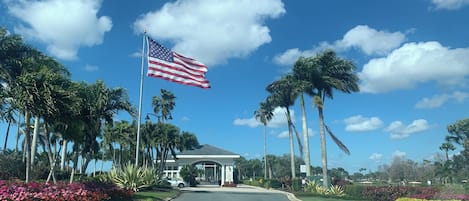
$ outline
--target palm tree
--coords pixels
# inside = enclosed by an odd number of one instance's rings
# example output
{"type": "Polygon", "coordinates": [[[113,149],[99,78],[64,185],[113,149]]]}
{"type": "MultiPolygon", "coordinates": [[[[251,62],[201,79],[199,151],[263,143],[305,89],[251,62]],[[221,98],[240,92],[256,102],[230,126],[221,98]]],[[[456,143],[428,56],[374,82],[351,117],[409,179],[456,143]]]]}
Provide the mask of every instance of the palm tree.
{"type": "Polygon", "coordinates": [[[160,89],[161,94],[160,97],[156,96],[153,97],[152,102],[153,110],[155,114],[162,118],[163,123],[164,121],[172,119],[171,111],[174,109],[175,105],[175,100],[176,98],[173,93],[164,89],[160,89]]]}
{"type": "Polygon", "coordinates": [[[176,150],[182,150],[181,137],[179,128],[171,124],[161,122],[157,122],[157,130],[158,136],[154,142],[157,146],[158,160],[160,161],[159,165],[159,169],[158,173],[160,174],[159,177],[161,180],[166,163],[166,161],[170,153],[176,159],[176,150]]]}
{"type": "Polygon", "coordinates": [[[345,146],[331,131],[324,123],[324,116],[323,112],[324,108],[324,103],[327,98],[333,99],[333,93],[334,89],[346,93],[359,92],[358,77],[355,72],[356,66],[351,61],[342,59],[337,57],[336,53],[330,50],[325,50],[314,57],[306,58],[300,58],[295,65],[293,70],[295,75],[300,79],[311,83],[314,88],[310,93],[315,96],[313,98],[315,106],[318,110],[321,151],[323,175],[323,185],[328,187],[327,158],[325,135],[325,129],[339,146],[339,147],[347,153],[349,153],[348,149],[345,146]]]}
{"type": "MultiPolygon", "coordinates": [[[[295,101],[298,96],[300,92],[298,85],[298,82],[294,79],[292,75],[289,74],[274,82],[267,86],[266,90],[272,94],[268,98],[272,102],[273,106],[277,106],[282,107],[286,109],[286,115],[288,124],[289,136],[290,148],[291,170],[292,178],[296,178],[295,168],[293,135],[292,131],[293,127],[293,123],[291,117],[290,107],[294,105],[295,101]]],[[[297,134],[297,138],[299,146],[300,152],[302,152],[302,148],[300,139],[297,134]]]]}
{"type": "Polygon", "coordinates": [[[259,121],[264,125],[264,179],[268,178],[267,177],[267,155],[266,140],[267,128],[267,124],[273,117],[273,113],[274,107],[273,109],[272,104],[267,101],[263,102],[261,102],[260,105],[259,109],[254,112],[255,118],[259,121]]]}
{"type": "Polygon", "coordinates": [[[450,160],[449,159],[448,151],[449,153],[450,149],[452,151],[456,149],[454,145],[452,143],[448,142],[444,142],[444,144],[443,142],[439,148],[440,150],[445,151],[446,161],[450,160]]]}

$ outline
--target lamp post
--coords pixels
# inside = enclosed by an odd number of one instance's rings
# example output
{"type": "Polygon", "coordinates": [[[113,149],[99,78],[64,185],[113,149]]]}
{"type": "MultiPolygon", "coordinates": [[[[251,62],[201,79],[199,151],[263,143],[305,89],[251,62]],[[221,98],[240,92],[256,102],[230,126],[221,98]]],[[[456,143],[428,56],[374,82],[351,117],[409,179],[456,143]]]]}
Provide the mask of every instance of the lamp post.
{"type": "Polygon", "coordinates": [[[147,113],[145,119],[146,121],[150,121],[150,116],[148,115],[151,115],[157,117],[159,123],[160,121],[161,116],[153,113],[147,113]]]}

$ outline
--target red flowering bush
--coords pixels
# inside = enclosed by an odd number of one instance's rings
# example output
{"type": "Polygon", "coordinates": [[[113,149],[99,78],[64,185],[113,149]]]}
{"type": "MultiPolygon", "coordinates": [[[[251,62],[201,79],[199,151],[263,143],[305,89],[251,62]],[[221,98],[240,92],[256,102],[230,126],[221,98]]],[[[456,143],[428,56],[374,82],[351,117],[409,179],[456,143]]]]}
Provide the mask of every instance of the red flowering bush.
{"type": "Polygon", "coordinates": [[[371,187],[366,187],[363,191],[363,196],[367,199],[375,201],[393,201],[399,198],[399,197],[403,197],[409,193],[409,188],[407,188],[403,186],[369,186],[371,187]]]}
{"type": "Polygon", "coordinates": [[[64,183],[53,184],[49,183],[39,183],[35,182],[25,183],[21,182],[0,180],[0,200],[4,201],[35,201],[39,200],[72,201],[84,201],[119,200],[132,200],[133,192],[131,191],[121,189],[112,184],[104,183],[96,183],[92,182],[82,183],[74,183],[70,184],[64,183]]]}

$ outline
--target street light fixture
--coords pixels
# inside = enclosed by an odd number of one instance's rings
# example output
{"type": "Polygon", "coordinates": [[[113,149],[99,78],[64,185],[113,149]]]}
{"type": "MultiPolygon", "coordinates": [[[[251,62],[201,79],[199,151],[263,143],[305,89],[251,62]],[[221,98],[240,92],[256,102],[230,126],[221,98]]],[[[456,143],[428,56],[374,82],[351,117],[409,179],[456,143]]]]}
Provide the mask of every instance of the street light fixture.
{"type": "Polygon", "coordinates": [[[159,123],[160,121],[161,116],[158,115],[153,113],[147,113],[145,119],[146,121],[150,121],[150,116],[148,115],[151,115],[157,117],[159,123]]]}

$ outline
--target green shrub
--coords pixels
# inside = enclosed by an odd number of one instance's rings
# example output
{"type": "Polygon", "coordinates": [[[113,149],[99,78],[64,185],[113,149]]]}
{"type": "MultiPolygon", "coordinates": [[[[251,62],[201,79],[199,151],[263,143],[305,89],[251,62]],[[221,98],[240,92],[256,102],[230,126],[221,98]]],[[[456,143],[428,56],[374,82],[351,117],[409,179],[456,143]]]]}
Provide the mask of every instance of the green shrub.
{"type": "Polygon", "coordinates": [[[346,195],[355,199],[361,199],[363,198],[363,194],[364,186],[360,185],[356,185],[350,184],[352,185],[346,185],[344,191],[346,195]]]}
{"type": "Polygon", "coordinates": [[[156,184],[156,179],[157,177],[156,172],[153,168],[139,167],[132,164],[128,164],[120,169],[112,169],[107,175],[107,179],[111,181],[118,186],[122,188],[132,190],[135,192],[145,188],[148,188],[156,184]]]}
{"type": "Polygon", "coordinates": [[[270,187],[273,188],[278,189],[282,187],[282,184],[280,180],[276,179],[271,179],[269,180],[270,182],[270,187]]]}
{"type": "Polygon", "coordinates": [[[197,181],[196,181],[195,177],[197,174],[197,169],[195,166],[189,165],[185,165],[187,166],[182,167],[180,171],[180,174],[183,180],[189,184],[189,186],[195,186],[197,185],[197,181]]]}
{"type": "Polygon", "coordinates": [[[296,178],[292,179],[292,190],[295,191],[301,191],[302,189],[302,180],[299,178],[296,178]]]}
{"type": "Polygon", "coordinates": [[[22,156],[21,153],[14,152],[8,151],[4,151],[0,152],[0,180],[6,180],[14,178],[17,178],[23,180],[25,179],[25,172],[26,168],[25,164],[22,160],[22,156]]]}

